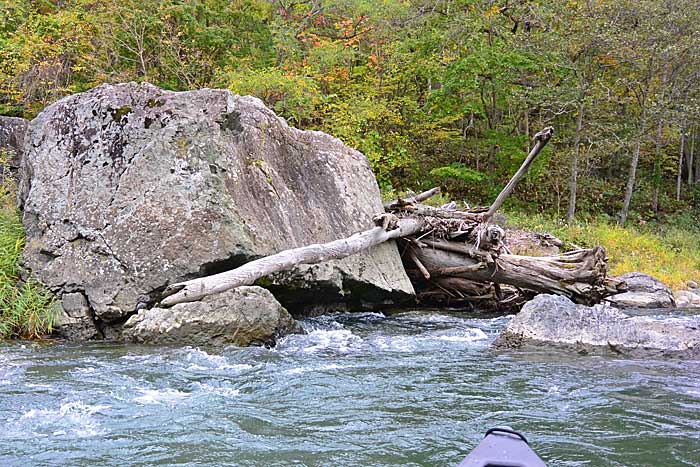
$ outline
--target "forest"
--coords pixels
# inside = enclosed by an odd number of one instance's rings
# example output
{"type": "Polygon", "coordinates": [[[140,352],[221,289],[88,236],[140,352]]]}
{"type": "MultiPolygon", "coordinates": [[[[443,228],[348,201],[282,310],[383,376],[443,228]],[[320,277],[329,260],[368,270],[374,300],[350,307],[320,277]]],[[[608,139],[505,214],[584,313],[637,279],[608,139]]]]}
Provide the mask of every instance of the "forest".
{"type": "MultiPolygon", "coordinates": [[[[0,115],[32,117],[57,99],[108,82],[147,81],[166,89],[227,88],[236,93],[256,95],[296,128],[324,130],[367,155],[385,196],[441,186],[447,197],[473,206],[489,204],[523,160],[537,131],[551,124],[556,135],[505,205],[525,227],[546,227],[581,244],[604,243],[608,250],[623,250],[649,233],[653,244],[670,225],[683,231],[662,246],[669,264],[680,264],[674,256],[700,256],[693,240],[700,230],[697,208],[700,203],[700,33],[700,13],[694,0],[506,0],[436,0],[432,1],[308,0],[3,0],[0,12],[0,115]]],[[[700,271],[700,259],[693,257],[686,269],[700,271]]],[[[639,261],[654,264],[643,251],[639,261]]],[[[641,268],[636,262],[621,269],[641,268]]]]}

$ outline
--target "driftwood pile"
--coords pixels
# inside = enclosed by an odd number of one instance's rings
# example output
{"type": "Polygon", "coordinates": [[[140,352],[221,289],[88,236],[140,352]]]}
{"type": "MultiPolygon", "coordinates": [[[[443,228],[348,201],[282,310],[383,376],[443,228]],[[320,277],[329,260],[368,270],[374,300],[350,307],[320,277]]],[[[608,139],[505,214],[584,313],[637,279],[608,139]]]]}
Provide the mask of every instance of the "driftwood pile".
{"type": "Polygon", "coordinates": [[[605,296],[618,293],[621,289],[621,282],[607,277],[607,260],[604,248],[580,249],[555,256],[531,257],[510,254],[505,242],[505,232],[501,227],[484,221],[484,209],[453,210],[448,207],[428,209],[420,204],[393,208],[398,219],[422,217],[424,227],[416,234],[398,239],[406,270],[416,289],[419,301],[426,304],[473,308],[495,308],[506,309],[518,307],[538,293],[552,293],[566,296],[578,303],[589,304],[597,303],[605,296]]]}
{"type": "Polygon", "coordinates": [[[397,239],[406,270],[415,287],[419,304],[474,308],[516,308],[537,293],[552,293],[566,296],[578,303],[591,304],[599,302],[603,297],[623,291],[624,283],[607,277],[607,259],[603,248],[580,249],[556,256],[536,257],[512,255],[504,243],[505,230],[491,222],[493,216],[552,136],[552,128],[548,127],[536,135],[536,144],[520,168],[490,207],[458,210],[453,202],[438,209],[421,203],[440,191],[436,188],[407,199],[398,199],[385,205],[385,212],[377,215],[374,220],[376,227],[344,239],[289,250],[250,262],[234,270],[168,286],[164,292],[161,305],[168,306],[195,300],[242,285],[250,285],[263,276],[290,269],[299,264],[312,264],[345,257],[392,239],[397,239]]]}

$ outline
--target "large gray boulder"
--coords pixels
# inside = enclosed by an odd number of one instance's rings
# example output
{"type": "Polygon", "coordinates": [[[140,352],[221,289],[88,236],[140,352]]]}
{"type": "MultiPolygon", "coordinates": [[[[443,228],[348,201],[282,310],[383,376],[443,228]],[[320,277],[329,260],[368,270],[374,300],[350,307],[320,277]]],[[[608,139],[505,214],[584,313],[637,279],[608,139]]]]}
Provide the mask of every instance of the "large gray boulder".
{"type": "Polygon", "coordinates": [[[619,279],[624,280],[627,285],[627,292],[610,296],[604,300],[617,308],[667,308],[676,306],[673,293],[670,288],[657,279],[649,275],[637,272],[631,272],[618,276],[619,279]]]}
{"type": "Polygon", "coordinates": [[[170,344],[202,346],[212,345],[217,346],[232,344],[240,346],[257,345],[273,345],[278,337],[301,330],[291,316],[272,295],[269,291],[260,287],[251,287],[241,287],[206,297],[202,301],[178,304],[170,308],[155,308],[140,311],[126,322],[123,329],[123,340],[152,344],[170,344]]]}
{"type": "Polygon", "coordinates": [[[566,297],[543,294],[526,303],[522,310],[509,322],[506,328],[493,344],[497,347],[550,346],[574,349],[580,351],[611,351],[616,353],[637,356],[680,356],[692,358],[700,357],[700,316],[655,317],[647,316],[631,316],[607,304],[597,305],[590,307],[575,304],[566,297]]]}
{"type": "MultiPolygon", "coordinates": [[[[331,241],[371,227],[373,215],[383,210],[379,191],[366,157],[325,133],[293,129],[255,98],[237,96],[225,90],[169,92],[148,84],[102,85],[88,92],[67,97],[46,108],[29,126],[25,141],[26,153],[22,164],[19,196],[27,238],[23,264],[62,299],[65,294],[81,293],[100,326],[122,322],[138,309],[150,308],[166,284],[230,269],[255,258],[306,244],[331,241]]],[[[275,283],[289,303],[301,307],[314,302],[372,304],[408,298],[414,293],[393,243],[386,243],[361,254],[320,266],[302,267],[290,274],[275,277],[275,283]]]]}
{"type": "Polygon", "coordinates": [[[0,158],[0,182],[7,176],[13,176],[19,169],[23,151],[22,149],[27,128],[29,122],[25,119],[13,117],[0,116],[0,150],[3,154],[0,158]]]}

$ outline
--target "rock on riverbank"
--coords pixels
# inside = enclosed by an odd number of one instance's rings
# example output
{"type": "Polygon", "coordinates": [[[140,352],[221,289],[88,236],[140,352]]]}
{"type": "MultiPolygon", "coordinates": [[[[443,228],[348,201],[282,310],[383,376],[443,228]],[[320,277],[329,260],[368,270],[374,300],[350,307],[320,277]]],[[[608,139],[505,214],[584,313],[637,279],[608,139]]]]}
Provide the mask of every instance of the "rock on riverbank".
{"type": "Polygon", "coordinates": [[[697,283],[693,281],[689,281],[687,285],[688,286],[687,290],[681,290],[675,293],[675,298],[676,306],[680,308],[700,308],[700,288],[697,283]]]}
{"type": "Polygon", "coordinates": [[[631,316],[607,304],[597,305],[590,307],[575,304],[565,297],[545,294],[536,297],[525,305],[520,313],[514,317],[493,344],[498,347],[550,346],[568,348],[587,352],[606,351],[635,356],[681,356],[691,358],[700,358],[700,316],[669,317],[631,316]]]}
{"type": "Polygon", "coordinates": [[[199,346],[232,344],[242,346],[254,344],[273,345],[277,337],[300,331],[300,327],[267,289],[252,287],[241,287],[204,298],[202,301],[178,304],[170,308],[156,308],[141,311],[131,317],[124,326],[123,336],[125,340],[142,343],[155,344],[185,344],[199,346]]]}
{"type": "MultiPolygon", "coordinates": [[[[102,85],[88,92],[69,96],[46,108],[29,126],[25,140],[19,194],[27,237],[23,263],[32,276],[49,287],[69,308],[79,300],[89,312],[75,312],[62,331],[70,336],[70,322],[84,336],[86,326],[95,326],[101,334],[112,337],[126,319],[140,309],[152,308],[165,285],[230,269],[248,261],[294,247],[331,241],[373,227],[372,216],[383,211],[379,190],[366,157],[325,133],[293,129],[255,98],[237,96],[225,90],[204,89],[190,92],[168,92],[148,84],[102,85]]],[[[412,297],[414,291],[403,269],[396,246],[391,242],[345,259],[314,266],[304,266],[266,283],[287,307],[302,309],[307,305],[342,304],[371,307],[412,297]]]]}
{"type": "Polygon", "coordinates": [[[617,277],[626,283],[628,291],[624,293],[615,295],[605,298],[605,301],[619,308],[664,308],[675,307],[675,301],[673,293],[669,287],[659,280],[649,275],[638,272],[630,272],[617,277]]]}
{"type": "Polygon", "coordinates": [[[25,119],[13,117],[0,116],[0,151],[5,152],[3,159],[4,163],[0,163],[0,182],[5,177],[12,176],[13,178],[19,169],[23,153],[23,147],[25,135],[29,122],[25,119]]]}

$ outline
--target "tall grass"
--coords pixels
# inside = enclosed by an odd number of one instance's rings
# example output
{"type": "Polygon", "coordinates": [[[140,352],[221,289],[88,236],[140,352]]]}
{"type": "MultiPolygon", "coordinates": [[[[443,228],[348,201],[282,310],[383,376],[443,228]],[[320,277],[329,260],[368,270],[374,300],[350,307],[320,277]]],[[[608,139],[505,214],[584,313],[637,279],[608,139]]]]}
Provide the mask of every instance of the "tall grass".
{"type": "Polygon", "coordinates": [[[605,246],[609,259],[610,272],[615,275],[636,271],[652,275],[676,290],[685,288],[689,280],[700,281],[700,233],[694,225],[666,225],[650,224],[637,226],[621,227],[615,224],[612,219],[596,218],[582,220],[569,227],[561,220],[544,214],[509,211],[506,216],[510,225],[529,230],[546,231],[560,238],[571,248],[575,246],[588,247],[599,245],[605,246]]]}
{"type": "Polygon", "coordinates": [[[24,245],[24,233],[19,215],[14,206],[14,187],[10,179],[0,180],[0,339],[16,338],[37,339],[51,333],[55,317],[53,295],[34,280],[22,284],[19,280],[18,262],[24,245]]]}

